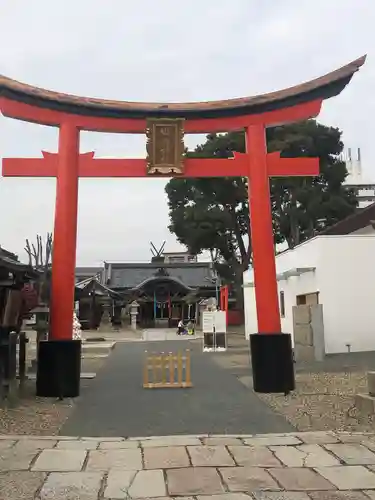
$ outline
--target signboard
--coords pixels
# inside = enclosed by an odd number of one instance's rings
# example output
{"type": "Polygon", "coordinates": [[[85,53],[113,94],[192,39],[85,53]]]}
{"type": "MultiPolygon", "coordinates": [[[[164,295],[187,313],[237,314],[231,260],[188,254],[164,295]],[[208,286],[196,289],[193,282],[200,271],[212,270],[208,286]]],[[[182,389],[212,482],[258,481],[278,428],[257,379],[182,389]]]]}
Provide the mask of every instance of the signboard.
{"type": "Polygon", "coordinates": [[[203,314],[202,329],[204,333],[213,333],[214,331],[214,314],[216,313],[209,311],[204,311],[203,314]]]}
{"type": "Polygon", "coordinates": [[[226,330],[226,311],[203,311],[203,318],[202,327],[204,336],[203,343],[203,352],[211,352],[224,351],[227,349],[226,330]]]}
{"type": "Polygon", "coordinates": [[[183,162],[184,154],[184,141],[183,143],[184,131],[183,127],[184,119],[148,119],[146,131],[147,141],[147,168],[148,174],[158,174],[162,175],[183,174],[184,170],[183,162]]]}
{"type": "Polygon", "coordinates": [[[226,312],[224,311],[215,311],[214,314],[214,322],[215,332],[220,333],[226,333],[227,329],[226,320],[226,312]]]}

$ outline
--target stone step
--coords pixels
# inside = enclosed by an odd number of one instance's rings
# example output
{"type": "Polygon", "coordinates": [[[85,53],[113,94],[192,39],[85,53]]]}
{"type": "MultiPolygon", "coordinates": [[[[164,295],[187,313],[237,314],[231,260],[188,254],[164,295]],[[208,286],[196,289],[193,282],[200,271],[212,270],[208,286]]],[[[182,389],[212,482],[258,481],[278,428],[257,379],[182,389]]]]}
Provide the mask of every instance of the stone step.
{"type": "Polygon", "coordinates": [[[368,391],[370,396],[375,396],[375,371],[370,371],[367,373],[368,391]]]}
{"type": "Polygon", "coordinates": [[[355,405],[359,412],[363,415],[374,415],[375,413],[375,397],[368,394],[357,394],[355,397],[355,405]]]}
{"type": "MultiPolygon", "coordinates": [[[[81,380],[90,380],[95,378],[96,377],[96,373],[92,372],[81,372],[80,376],[81,380]]],[[[36,374],[34,373],[28,373],[27,375],[28,379],[32,380],[36,380],[36,374]]]]}
{"type": "MultiPolygon", "coordinates": [[[[84,355],[88,354],[89,355],[96,354],[109,355],[117,342],[100,342],[96,343],[90,342],[87,343],[83,342],[82,345],[82,354],[84,355]]],[[[29,356],[36,351],[36,344],[31,344],[27,350],[29,356]]]]}

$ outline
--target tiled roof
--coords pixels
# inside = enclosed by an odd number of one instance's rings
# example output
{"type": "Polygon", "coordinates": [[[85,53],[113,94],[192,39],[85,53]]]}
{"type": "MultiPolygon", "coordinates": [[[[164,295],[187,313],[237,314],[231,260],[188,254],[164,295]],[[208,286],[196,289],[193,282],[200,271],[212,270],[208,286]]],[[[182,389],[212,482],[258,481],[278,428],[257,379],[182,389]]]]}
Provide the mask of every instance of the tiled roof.
{"type": "Polygon", "coordinates": [[[361,209],[357,209],[356,212],[323,231],[318,234],[320,235],[343,235],[350,234],[358,230],[370,225],[375,219],[375,203],[361,209]]]}
{"type": "Polygon", "coordinates": [[[117,264],[110,264],[111,268],[110,281],[106,284],[113,289],[120,288],[133,288],[148,279],[157,274],[159,269],[164,269],[170,277],[177,279],[187,286],[192,288],[212,286],[210,282],[205,278],[212,278],[212,272],[210,263],[197,263],[175,264],[156,263],[138,264],[117,264]]]}
{"type": "Polygon", "coordinates": [[[88,279],[102,274],[104,270],[104,267],[76,267],[75,272],[75,276],[76,282],[80,282],[86,279],[88,279]]]}

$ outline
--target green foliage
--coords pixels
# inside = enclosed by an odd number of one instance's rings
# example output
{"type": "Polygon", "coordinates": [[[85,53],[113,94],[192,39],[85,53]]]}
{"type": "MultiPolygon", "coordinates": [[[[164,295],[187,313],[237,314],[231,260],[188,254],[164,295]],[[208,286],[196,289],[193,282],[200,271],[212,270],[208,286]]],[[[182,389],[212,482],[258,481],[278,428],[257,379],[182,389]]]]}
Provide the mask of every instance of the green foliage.
{"type": "MultiPolygon", "coordinates": [[[[275,243],[287,242],[289,247],[294,246],[349,215],[354,211],[357,203],[354,193],[341,185],[347,174],[345,164],[339,160],[338,156],[342,150],[341,133],[338,129],[318,124],[314,119],[267,130],[267,144],[269,152],[280,151],[283,157],[318,157],[320,161],[320,176],[312,178],[303,177],[271,179],[270,186],[274,236],[275,243]]],[[[198,254],[205,250],[210,250],[213,260],[217,263],[220,274],[230,281],[234,281],[239,285],[242,281],[242,273],[250,266],[252,257],[247,188],[247,178],[209,178],[183,179],[173,178],[166,186],[170,219],[170,230],[182,244],[186,245],[192,253],[198,254]]],[[[197,147],[194,152],[188,152],[188,156],[206,158],[231,156],[233,151],[245,152],[245,142],[244,133],[232,132],[227,134],[215,135],[208,135],[205,143],[197,147]]]]}

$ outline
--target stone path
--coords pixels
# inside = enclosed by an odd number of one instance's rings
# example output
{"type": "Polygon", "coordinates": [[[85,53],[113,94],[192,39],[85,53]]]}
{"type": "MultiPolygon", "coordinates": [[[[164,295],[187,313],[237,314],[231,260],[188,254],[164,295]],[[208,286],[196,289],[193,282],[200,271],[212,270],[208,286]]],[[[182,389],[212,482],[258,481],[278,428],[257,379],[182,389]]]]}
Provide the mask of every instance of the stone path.
{"type": "Polygon", "coordinates": [[[200,342],[166,342],[118,343],[106,364],[97,374],[96,378],[83,392],[72,415],[63,427],[61,433],[67,435],[124,436],[212,433],[246,433],[289,432],[295,429],[282,416],[278,415],[254,394],[245,387],[230,373],[216,364],[210,354],[203,354],[200,342]],[[192,366],[191,370],[194,387],[190,389],[142,389],[142,379],[144,350],[164,352],[177,351],[184,346],[189,347],[192,351],[192,366]]]}
{"type": "Polygon", "coordinates": [[[177,498],[184,500],[369,500],[375,499],[375,434],[357,434],[325,432],[255,435],[197,435],[142,438],[98,438],[0,436],[0,500],[73,500],[177,498]]]}
{"type": "Polygon", "coordinates": [[[176,328],[172,329],[170,328],[166,329],[156,328],[146,329],[142,331],[142,340],[147,341],[166,341],[177,340],[181,341],[188,340],[199,339],[203,338],[203,333],[199,332],[195,335],[176,335],[176,328]]]}

